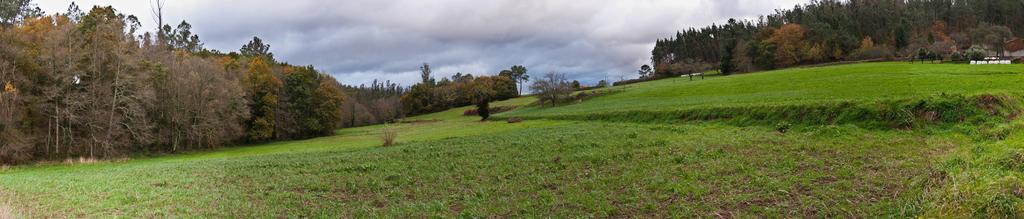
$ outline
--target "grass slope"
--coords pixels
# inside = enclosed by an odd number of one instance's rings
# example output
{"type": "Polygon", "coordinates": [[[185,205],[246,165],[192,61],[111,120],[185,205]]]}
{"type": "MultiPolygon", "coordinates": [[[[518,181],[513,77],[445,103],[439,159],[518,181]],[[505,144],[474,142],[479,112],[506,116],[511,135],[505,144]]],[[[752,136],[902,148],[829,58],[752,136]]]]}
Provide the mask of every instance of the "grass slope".
{"type": "Polygon", "coordinates": [[[816,68],[796,68],[723,77],[711,77],[705,80],[690,81],[686,78],[675,78],[613,88],[626,91],[595,98],[591,101],[555,108],[531,108],[508,113],[504,116],[537,117],[630,111],[664,111],[684,109],[696,109],[728,107],[798,105],[823,103],[915,99],[942,94],[958,94],[971,96],[981,94],[1020,92],[1024,79],[1024,65],[968,65],[946,64],[914,64],[888,62],[833,66],[816,68]]]}
{"type": "MultiPolygon", "coordinates": [[[[499,115],[537,118],[523,123],[486,122],[460,115],[468,107],[410,118],[395,126],[400,134],[397,147],[380,148],[380,126],[345,129],[330,137],[224,149],[210,152],[88,164],[55,164],[0,169],[0,208],[7,198],[15,214],[30,217],[157,217],[180,216],[230,217],[319,217],[323,216],[374,217],[490,216],[495,217],[747,217],[751,216],[808,217],[922,216],[931,217],[1013,217],[1024,208],[1024,134],[1020,120],[1013,120],[1019,110],[1020,66],[913,65],[901,63],[876,63],[815,68],[793,69],[688,82],[672,79],[631,85],[624,91],[561,107],[527,107],[499,115]],[[932,121],[902,128],[864,128],[861,123],[798,123],[782,134],[773,122],[786,122],[798,117],[784,116],[809,106],[834,105],[851,104],[869,111],[911,110],[904,119],[932,121]],[[678,117],[647,119],[636,115],[662,115],[714,111],[734,108],[733,115],[679,122],[678,117]],[[737,120],[768,121],[736,127],[737,120]],[[601,118],[619,111],[628,116],[601,118]],[[767,112],[761,118],[751,112],[767,112]]],[[[829,113],[804,111],[800,118],[827,120],[829,113]]],[[[525,106],[534,100],[528,97],[491,104],[525,106]]]]}

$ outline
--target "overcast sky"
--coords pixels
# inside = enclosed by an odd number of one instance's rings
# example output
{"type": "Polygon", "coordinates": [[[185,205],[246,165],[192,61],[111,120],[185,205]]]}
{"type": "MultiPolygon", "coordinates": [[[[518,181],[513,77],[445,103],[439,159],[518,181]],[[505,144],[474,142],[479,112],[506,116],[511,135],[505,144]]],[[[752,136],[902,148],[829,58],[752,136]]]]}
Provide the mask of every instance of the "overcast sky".
{"type": "MultiPolygon", "coordinates": [[[[431,63],[436,77],[445,77],[455,73],[492,74],[518,64],[526,66],[532,75],[554,72],[566,73],[570,78],[590,83],[605,79],[614,81],[624,76],[634,77],[638,66],[649,62],[651,50],[656,39],[670,36],[680,29],[723,23],[729,18],[755,18],[779,8],[790,8],[807,0],[498,0],[338,0],[324,1],[302,0],[251,0],[243,1],[167,0],[164,11],[165,22],[173,26],[186,19],[208,48],[224,51],[236,51],[254,36],[258,36],[270,45],[276,58],[293,64],[310,65],[333,75],[346,84],[368,83],[374,79],[393,80],[408,86],[418,81],[418,67],[425,62],[431,63]]],[[[147,30],[155,28],[148,0],[81,0],[76,2],[86,12],[94,5],[113,5],[119,12],[138,16],[147,30]]],[[[71,1],[59,0],[34,0],[46,13],[65,12],[71,1]]]]}

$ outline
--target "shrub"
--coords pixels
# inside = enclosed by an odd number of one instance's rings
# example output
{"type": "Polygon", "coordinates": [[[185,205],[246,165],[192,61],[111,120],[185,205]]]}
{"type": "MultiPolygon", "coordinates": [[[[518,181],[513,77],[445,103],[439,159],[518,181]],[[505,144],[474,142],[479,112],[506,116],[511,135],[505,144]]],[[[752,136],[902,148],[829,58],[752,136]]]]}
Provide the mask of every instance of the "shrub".
{"type": "Polygon", "coordinates": [[[477,102],[476,106],[478,114],[481,118],[481,121],[485,121],[489,118],[491,113],[490,110],[489,102],[487,101],[477,102]]]}
{"type": "Polygon", "coordinates": [[[979,61],[984,60],[986,55],[984,51],[984,50],[975,47],[970,49],[966,52],[966,56],[969,61],[979,61]]]}
{"type": "Polygon", "coordinates": [[[397,131],[393,126],[386,124],[385,124],[382,130],[382,136],[383,144],[382,146],[386,147],[393,146],[397,137],[397,131]]]}
{"type": "Polygon", "coordinates": [[[967,60],[967,56],[964,56],[964,53],[959,52],[957,51],[958,52],[953,52],[953,53],[949,55],[949,59],[950,59],[953,61],[963,61],[967,60]]]}
{"type": "Polygon", "coordinates": [[[873,48],[864,49],[860,49],[852,53],[847,59],[850,60],[865,60],[880,59],[884,59],[889,58],[894,56],[891,49],[887,47],[881,46],[871,47],[873,48]]]}
{"type": "Polygon", "coordinates": [[[782,121],[784,122],[780,122],[775,125],[775,130],[780,133],[784,133],[789,132],[787,131],[791,129],[792,124],[788,122],[782,121]]]}

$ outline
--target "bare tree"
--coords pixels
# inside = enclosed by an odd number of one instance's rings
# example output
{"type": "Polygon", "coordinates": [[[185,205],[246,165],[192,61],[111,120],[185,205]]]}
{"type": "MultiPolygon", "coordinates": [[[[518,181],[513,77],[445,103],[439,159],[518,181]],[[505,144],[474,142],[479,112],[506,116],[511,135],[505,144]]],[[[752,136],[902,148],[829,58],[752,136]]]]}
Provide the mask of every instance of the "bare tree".
{"type": "Polygon", "coordinates": [[[544,75],[544,77],[539,80],[535,80],[533,84],[530,88],[537,96],[542,106],[545,102],[549,102],[553,105],[560,101],[567,99],[573,90],[569,83],[568,83],[565,75],[559,73],[551,72],[544,75]]]}
{"type": "Polygon", "coordinates": [[[160,30],[158,30],[164,26],[163,19],[163,11],[165,0],[151,0],[150,3],[151,8],[151,12],[154,17],[153,17],[155,24],[156,22],[157,32],[161,31],[160,30]]]}

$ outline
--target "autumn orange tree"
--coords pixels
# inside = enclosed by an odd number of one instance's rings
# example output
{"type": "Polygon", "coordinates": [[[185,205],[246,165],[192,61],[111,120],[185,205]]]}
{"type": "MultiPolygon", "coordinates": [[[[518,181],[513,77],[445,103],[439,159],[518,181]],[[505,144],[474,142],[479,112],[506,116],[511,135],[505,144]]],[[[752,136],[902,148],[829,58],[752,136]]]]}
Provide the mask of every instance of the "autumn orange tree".
{"type": "Polygon", "coordinates": [[[774,32],[769,41],[775,45],[776,49],[776,53],[775,57],[777,60],[776,64],[781,67],[799,64],[802,60],[802,50],[806,47],[805,44],[804,39],[806,31],[800,24],[786,24],[774,32]]]}
{"type": "Polygon", "coordinates": [[[525,67],[513,66],[513,70],[505,70],[493,76],[475,76],[471,74],[457,73],[449,78],[443,78],[439,81],[429,76],[429,65],[424,64],[422,82],[413,86],[400,98],[406,114],[413,115],[443,111],[451,108],[481,104],[481,98],[486,96],[485,100],[493,101],[510,99],[518,96],[516,85],[516,71],[525,71],[525,67]],[[481,96],[481,92],[494,94],[481,96]]]}
{"type": "MultiPolygon", "coordinates": [[[[362,102],[348,102],[346,91],[337,80],[310,67],[298,67],[272,61],[270,46],[255,38],[240,51],[227,54],[203,48],[198,36],[190,31],[191,25],[184,21],[175,29],[163,24],[155,33],[139,33],[140,23],[134,16],[123,14],[111,7],[94,7],[85,14],[72,4],[67,13],[41,16],[31,8],[29,0],[0,3],[0,123],[0,164],[15,164],[34,161],[86,157],[99,159],[126,156],[132,153],[176,152],[212,148],[234,143],[303,138],[328,135],[341,126],[346,115],[356,115],[355,111],[389,111],[385,118],[394,118],[400,108],[397,99],[404,89],[392,89],[388,96],[364,95],[362,102]],[[390,98],[380,103],[376,98],[390,98]]],[[[382,120],[366,120],[360,124],[376,123],[382,120]]]]}

